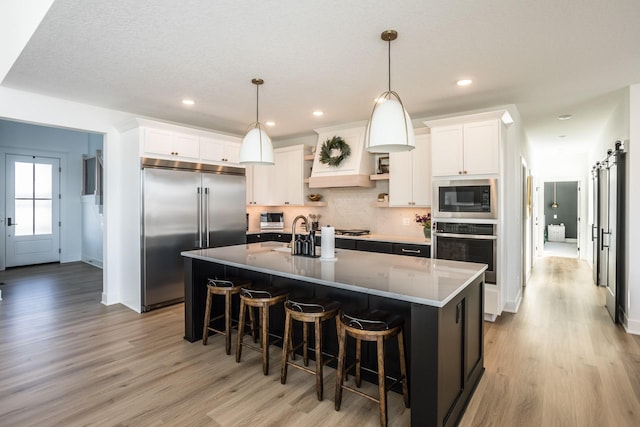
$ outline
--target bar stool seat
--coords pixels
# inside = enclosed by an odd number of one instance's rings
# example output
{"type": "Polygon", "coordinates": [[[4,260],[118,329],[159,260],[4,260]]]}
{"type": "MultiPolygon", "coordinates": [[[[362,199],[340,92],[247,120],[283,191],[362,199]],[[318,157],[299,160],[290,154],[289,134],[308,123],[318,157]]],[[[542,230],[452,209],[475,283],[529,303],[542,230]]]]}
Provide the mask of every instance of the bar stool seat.
{"type": "Polygon", "coordinates": [[[372,310],[362,310],[352,313],[343,312],[340,317],[339,348],[335,397],[335,409],[340,410],[343,389],[349,391],[376,402],[379,404],[381,426],[387,426],[387,390],[397,383],[401,382],[405,407],[409,408],[409,403],[403,333],[404,319],[400,316],[380,310],[374,309],[372,310]],[[352,336],[356,341],[356,352],[355,371],[356,386],[361,387],[361,341],[377,342],[378,386],[378,398],[364,393],[357,389],[344,384],[346,372],[350,368],[345,368],[346,352],[346,335],[352,336]],[[384,341],[397,335],[401,378],[396,379],[385,376],[384,341]],[[393,381],[387,388],[386,384],[387,377],[393,381]]]}
{"type": "MultiPolygon", "coordinates": [[[[281,376],[281,383],[286,384],[287,371],[288,365],[315,375],[316,379],[316,388],[318,400],[323,400],[323,365],[330,362],[333,358],[323,361],[321,322],[337,317],[340,303],[329,299],[309,298],[288,298],[285,304],[285,329],[283,342],[281,376]],[[315,348],[315,371],[308,368],[308,330],[309,324],[314,324],[315,348]],[[292,341],[293,320],[303,322],[303,342],[294,347],[292,341]],[[290,355],[293,360],[296,351],[302,345],[304,367],[288,359],[290,355]]],[[[336,318],[337,328],[339,324],[336,318]]]]}
{"type": "Polygon", "coordinates": [[[232,295],[240,294],[242,287],[251,286],[251,281],[245,279],[234,277],[229,278],[209,278],[207,284],[207,292],[203,332],[203,345],[207,344],[209,333],[212,332],[218,333],[226,336],[225,344],[226,350],[226,354],[229,355],[231,348],[231,334],[232,324],[231,307],[232,295]],[[224,313],[211,319],[211,312],[213,304],[213,295],[219,295],[224,296],[225,302],[224,313]],[[225,331],[217,329],[213,326],[213,322],[222,318],[225,318],[225,331]]]}
{"type": "MultiPolygon", "coordinates": [[[[284,289],[269,287],[255,287],[242,287],[240,293],[240,309],[238,329],[238,338],[236,352],[236,362],[240,363],[241,357],[242,347],[245,346],[251,349],[262,352],[263,375],[268,375],[269,365],[269,311],[270,307],[285,301],[289,293],[284,289]],[[246,314],[245,312],[248,305],[250,314],[252,313],[252,308],[258,308],[260,320],[260,339],[261,349],[243,342],[244,328],[246,314]]],[[[255,332],[255,322],[252,322],[252,332],[255,332]]]]}

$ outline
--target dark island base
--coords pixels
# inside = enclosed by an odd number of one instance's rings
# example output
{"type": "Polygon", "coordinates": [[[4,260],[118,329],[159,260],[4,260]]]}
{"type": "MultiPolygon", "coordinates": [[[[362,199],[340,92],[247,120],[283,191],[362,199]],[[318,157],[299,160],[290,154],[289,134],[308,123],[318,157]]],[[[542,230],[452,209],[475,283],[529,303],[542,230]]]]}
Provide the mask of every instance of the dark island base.
{"type": "MultiPolygon", "coordinates": [[[[405,320],[405,347],[407,358],[411,405],[411,426],[452,426],[458,423],[483,373],[483,290],[484,274],[478,278],[444,307],[440,308],[353,291],[227,266],[221,264],[185,257],[185,339],[192,342],[201,340],[205,305],[207,277],[236,276],[246,278],[258,283],[287,288],[293,295],[325,297],[340,301],[345,308],[354,307],[378,308],[402,315],[405,320]]],[[[389,376],[399,377],[398,351],[396,341],[392,339],[385,347],[387,361],[386,368],[389,376]]],[[[323,324],[323,341],[324,351],[330,354],[337,354],[337,337],[333,320],[323,324]]],[[[284,326],[284,311],[281,307],[272,309],[270,319],[270,331],[282,337],[284,326]]],[[[363,368],[373,371],[377,369],[375,347],[363,345],[363,368]]],[[[365,370],[362,376],[366,380],[377,384],[377,377],[365,370]]],[[[353,358],[355,345],[349,342],[348,351],[353,358]]],[[[294,339],[301,340],[301,328],[294,332],[294,339]]],[[[213,309],[219,309],[221,304],[215,304],[213,309]]]]}

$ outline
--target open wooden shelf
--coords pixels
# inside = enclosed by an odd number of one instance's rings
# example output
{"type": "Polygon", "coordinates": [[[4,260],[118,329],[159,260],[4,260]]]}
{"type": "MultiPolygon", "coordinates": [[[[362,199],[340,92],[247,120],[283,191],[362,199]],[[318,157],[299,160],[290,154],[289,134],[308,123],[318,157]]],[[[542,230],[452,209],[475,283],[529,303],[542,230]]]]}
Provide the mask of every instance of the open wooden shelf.
{"type": "Polygon", "coordinates": [[[304,155],[304,160],[307,161],[313,161],[314,159],[314,155],[312,154],[306,154],[308,155],[304,155]]]}
{"type": "Polygon", "coordinates": [[[380,202],[378,201],[374,201],[372,202],[371,202],[370,206],[375,207],[389,207],[389,202],[387,201],[380,202]]]}
{"type": "Polygon", "coordinates": [[[374,174],[370,175],[370,180],[374,181],[379,180],[389,180],[389,174],[387,173],[385,174],[374,174]]]}
{"type": "Polygon", "coordinates": [[[304,202],[304,206],[315,207],[322,207],[327,206],[327,202],[325,201],[316,201],[318,202],[308,201],[308,200],[304,202]]]}

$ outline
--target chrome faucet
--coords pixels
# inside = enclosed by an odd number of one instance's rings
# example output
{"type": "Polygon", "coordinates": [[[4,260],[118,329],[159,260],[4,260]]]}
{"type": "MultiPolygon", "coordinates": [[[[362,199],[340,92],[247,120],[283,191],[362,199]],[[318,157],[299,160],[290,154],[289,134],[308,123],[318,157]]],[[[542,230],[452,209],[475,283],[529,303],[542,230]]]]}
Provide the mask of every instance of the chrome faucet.
{"type": "Polygon", "coordinates": [[[308,225],[306,217],[302,215],[298,215],[293,221],[292,228],[291,252],[292,255],[296,255],[298,253],[296,250],[296,227],[297,221],[301,219],[302,220],[305,227],[305,230],[308,230],[308,225]]]}

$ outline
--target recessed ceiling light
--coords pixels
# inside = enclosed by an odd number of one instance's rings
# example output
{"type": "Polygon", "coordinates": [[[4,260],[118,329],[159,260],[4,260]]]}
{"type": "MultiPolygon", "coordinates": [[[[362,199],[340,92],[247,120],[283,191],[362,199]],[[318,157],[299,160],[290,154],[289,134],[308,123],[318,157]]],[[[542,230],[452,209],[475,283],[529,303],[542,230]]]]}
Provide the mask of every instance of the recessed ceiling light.
{"type": "Polygon", "coordinates": [[[317,117],[319,117],[323,115],[324,114],[323,111],[317,110],[313,112],[313,115],[317,117]]]}
{"type": "Polygon", "coordinates": [[[195,101],[191,99],[183,99],[182,102],[184,105],[188,105],[190,106],[195,104],[195,101]]]}
{"type": "Polygon", "coordinates": [[[557,117],[558,120],[568,120],[572,118],[572,115],[570,114],[565,114],[557,117]]]}
{"type": "Polygon", "coordinates": [[[459,86],[467,86],[471,84],[472,82],[472,80],[468,79],[462,79],[460,80],[459,80],[455,83],[459,86]]]}
{"type": "Polygon", "coordinates": [[[267,126],[274,126],[275,124],[275,122],[271,121],[266,121],[265,124],[267,126]]]}

